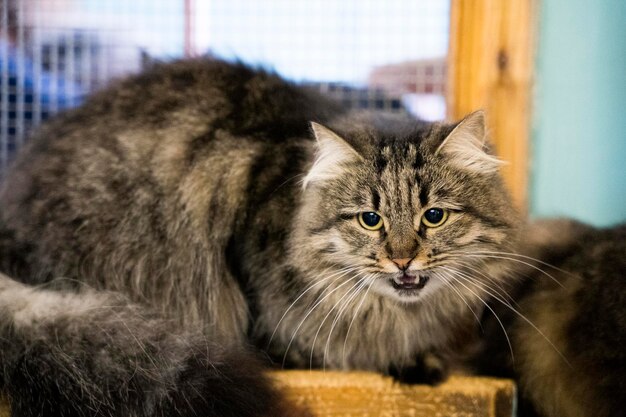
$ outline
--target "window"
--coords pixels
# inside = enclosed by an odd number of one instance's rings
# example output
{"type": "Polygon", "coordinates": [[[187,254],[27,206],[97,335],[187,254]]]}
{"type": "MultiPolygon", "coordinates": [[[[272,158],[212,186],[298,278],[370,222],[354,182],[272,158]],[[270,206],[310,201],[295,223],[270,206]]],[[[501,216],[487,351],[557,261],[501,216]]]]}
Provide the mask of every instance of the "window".
{"type": "Polygon", "coordinates": [[[110,79],[138,71],[152,60],[165,60],[209,54],[228,59],[237,59],[271,68],[287,78],[320,89],[351,107],[410,112],[426,120],[442,119],[446,112],[444,99],[449,26],[449,0],[263,0],[201,0],[0,0],[2,25],[0,32],[0,169],[4,168],[15,150],[21,146],[29,129],[57,111],[80,104],[85,95],[105,85],[110,79]]]}

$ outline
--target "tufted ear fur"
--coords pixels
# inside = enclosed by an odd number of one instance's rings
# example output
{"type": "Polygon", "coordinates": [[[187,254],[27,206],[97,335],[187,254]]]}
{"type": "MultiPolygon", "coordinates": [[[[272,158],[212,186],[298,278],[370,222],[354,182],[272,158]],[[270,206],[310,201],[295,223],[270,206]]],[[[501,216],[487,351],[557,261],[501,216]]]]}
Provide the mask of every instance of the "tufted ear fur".
{"type": "Polygon", "coordinates": [[[315,162],[306,176],[303,181],[303,187],[306,188],[311,184],[326,181],[337,177],[343,172],[345,163],[362,159],[355,149],[339,136],[331,130],[324,126],[311,121],[311,127],[317,140],[317,152],[315,162]]]}
{"type": "Polygon", "coordinates": [[[479,173],[492,173],[497,171],[504,162],[488,152],[488,145],[486,141],[486,130],[484,113],[481,111],[477,111],[470,114],[463,119],[444,140],[438,148],[436,154],[446,155],[453,165],[459,168],[470,172],[479,173]]]}

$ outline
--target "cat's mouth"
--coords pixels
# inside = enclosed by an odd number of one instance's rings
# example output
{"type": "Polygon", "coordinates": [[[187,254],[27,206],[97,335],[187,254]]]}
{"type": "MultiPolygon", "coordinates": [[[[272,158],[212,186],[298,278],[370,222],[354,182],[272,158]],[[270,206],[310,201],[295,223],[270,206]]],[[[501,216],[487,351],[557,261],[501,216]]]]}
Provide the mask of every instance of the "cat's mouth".
{"type": "Polygon", "coordinates": [[[419,275],[417,276],[405,273],[401,276],[390,280],[392,286],[395,289],[402,292],[411,292],[423,289],[430,278],[426,275],[419,275]]]}

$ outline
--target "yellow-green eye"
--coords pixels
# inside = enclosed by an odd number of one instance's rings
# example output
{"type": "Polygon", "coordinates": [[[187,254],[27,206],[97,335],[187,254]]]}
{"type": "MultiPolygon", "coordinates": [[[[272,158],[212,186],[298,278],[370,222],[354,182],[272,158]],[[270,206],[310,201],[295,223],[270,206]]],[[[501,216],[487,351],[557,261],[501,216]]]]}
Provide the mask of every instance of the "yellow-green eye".
{"type": "Polygon", "coordinates": [[[368,230],[375,231],[381,229],[383,225],[383,221],[381,216],[375,212],[361,212],[358,216],[359,224],[364,228],[368,230]]]}
{"type": "Polygon", "coordinates": [[[447,220],[448,216],[448,210],[440,208],[430,208],[424,213],[421,220],[424,225],[428,227],[433,228],[441,226],[447,220]]]}

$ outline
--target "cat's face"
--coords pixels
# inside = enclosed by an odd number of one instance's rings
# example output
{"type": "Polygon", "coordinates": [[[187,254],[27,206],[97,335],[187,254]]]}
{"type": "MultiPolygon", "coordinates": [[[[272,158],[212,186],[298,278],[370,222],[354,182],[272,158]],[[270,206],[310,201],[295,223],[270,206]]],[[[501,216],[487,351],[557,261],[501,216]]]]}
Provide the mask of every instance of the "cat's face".
{"type": "Polygon", "coordinates": [[[335,271],[350,271],[342,276],[352,276],[371,286],[372,291],[405,302],[418,301],[456,281],[455,287],[463,288],[463,281],[469,279],[465,274],[471,273],[474,279],[483,279],[472,271],[482,253],[497,250],[510,238],[517,218],[497,172],[500,162],[484,150],[484,122],[482,114],[476,112],[457,125],[429,125],[405,134],[386,134],[383,138],[374,131],[355,133],[336,133],[319,125],[313,125],[319,148],[317,160],[305,180],[306,209],[300,221],[305,223],[311,255],[321,263],[334,266],[335,271]]]}

